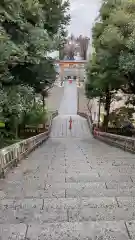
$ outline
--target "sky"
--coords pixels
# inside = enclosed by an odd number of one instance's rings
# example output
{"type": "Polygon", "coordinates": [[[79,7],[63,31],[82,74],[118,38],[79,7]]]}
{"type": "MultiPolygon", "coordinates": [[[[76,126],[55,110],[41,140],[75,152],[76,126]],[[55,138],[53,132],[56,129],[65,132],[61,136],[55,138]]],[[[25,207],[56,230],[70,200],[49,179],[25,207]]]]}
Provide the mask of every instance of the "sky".
{"type": "MultiPolygon", "coordinates": [[[[92,43],[91,34],[92,27],[94,23],[95,19],[98,15],[101,0],[70,0],[70,10],[71,20],[69,28],[68,26],[68,31],[69,35],[73,34],[76,36],[82,35],[85,36],[90,37],[90,43],[92,43]]],[[[59,55],[57,51],[50,56],[56,57],[59,55]]],[[[89,44],[88,53],[92,51],[92,47],[91,44],[89,44]]]]}
{"type": "Polygon", "coordinates": [[[100,7],[100,4],[101,0],[70,0],[70,6],[71,22],[69,28],[68,27],[69,34],[72,33],[76,36],[81,35],[91,37],[91,32],[92,26],[96,17],[98,16],[98,12],[100,7]]]}

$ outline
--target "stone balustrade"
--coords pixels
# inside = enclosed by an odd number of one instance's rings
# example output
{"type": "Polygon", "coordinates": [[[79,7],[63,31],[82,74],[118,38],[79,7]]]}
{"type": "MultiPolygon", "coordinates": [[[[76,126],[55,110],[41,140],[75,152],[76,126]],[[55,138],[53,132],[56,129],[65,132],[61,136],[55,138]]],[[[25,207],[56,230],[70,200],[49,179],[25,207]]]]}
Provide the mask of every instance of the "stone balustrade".
{"type": "Polygon", "coordinates": [[[135,138],[131,137],[129,137],[113,134],[99,131],[98,128],[94,128],[93,126],[92,119],[90,115],[90,114],[82,112],[78,112],[78,116],[79,115],[87,119],[87,120],[90,130],[94,137],[100,140],[105,142],[106,143],[122,149],[125,151],[129,151],[130,152],[135,153],[135,138]]]}
{"type": "Polygon", "coordinates": [[[94,132],[94,137],[99,139],[100,140],[101,140],[111,145],[121,148],[126,151],[128,151],[134,153],[135,153],[135,138],[129,137],[118,135],[108,133],[104,132],[102,132],[97,130],[95,131],[94,132]]]}
{"type": "Polygon", "coordinates": [[[77,114],[82,117],[86,118],[91,132],[93,131],[93,127],[92,118],[90,114],[83,112],[79,112],[79,110],[77,114]]]}
{"type": "Polygon", "coordinates": [[[37,147],[41,144],[48,139],[51,129],[52,124],[52,120],[56,115],[57,117],[58,112],[56,111],[51,114],[49,125],[47,122],[47,128],[48,130],[42,133],[30,138],[24,140],[9,146],[4,148],[0,150],[0,178],[4,178],[5,177],[5,173],[11,168],[17,166],[18,162],[22,159],[24,158],[37,147]]]}

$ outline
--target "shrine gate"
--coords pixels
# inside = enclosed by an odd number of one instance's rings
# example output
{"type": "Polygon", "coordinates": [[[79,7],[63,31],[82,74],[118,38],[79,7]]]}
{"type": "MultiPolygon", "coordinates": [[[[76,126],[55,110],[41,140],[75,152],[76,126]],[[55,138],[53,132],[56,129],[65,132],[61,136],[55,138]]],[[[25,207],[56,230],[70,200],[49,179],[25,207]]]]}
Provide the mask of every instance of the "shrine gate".
{"type": "Polygon", "coordinates": [[[61,82],[63,82],[66,77],[68,76],[72,77],[76,77],[76,80],[82,82],[80,81],[84,81],[85,75],[85,69],[87,62],[86,60],[57,60],[56,62],[59,66],[59,74],[61,82]]]}

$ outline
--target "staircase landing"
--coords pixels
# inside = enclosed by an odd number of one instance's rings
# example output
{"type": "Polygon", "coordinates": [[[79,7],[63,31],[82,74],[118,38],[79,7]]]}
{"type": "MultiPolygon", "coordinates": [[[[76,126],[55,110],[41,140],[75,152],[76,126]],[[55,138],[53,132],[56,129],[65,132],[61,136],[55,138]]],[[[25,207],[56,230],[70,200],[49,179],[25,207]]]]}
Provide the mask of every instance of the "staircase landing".
{"type": "Polygon", "coordinates": [[[55,118],[53,122],[52,129],[50,136],[52,138],[71,138],[89,138],[90,136],[90,131],[88,127],[87,120],[76,115],[63,115],[55,118]],[[69,124],[70,116],[72,119],[72,128],[70,131],[69,127],[69,124]]]}

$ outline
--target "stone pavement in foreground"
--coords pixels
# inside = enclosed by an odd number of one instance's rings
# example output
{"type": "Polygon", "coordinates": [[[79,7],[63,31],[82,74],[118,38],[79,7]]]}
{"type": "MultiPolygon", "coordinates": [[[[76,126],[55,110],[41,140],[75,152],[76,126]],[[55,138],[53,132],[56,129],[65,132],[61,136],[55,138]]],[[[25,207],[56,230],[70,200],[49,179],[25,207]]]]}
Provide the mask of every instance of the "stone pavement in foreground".
{"type": "Polygon", "coordinates": [[[131,154],[109,146],[92,138],[85,120],[74,116],[73,119],[73,133],[69,132],[68,125],[69,116],[63,118],[59,117],[54,120],[51,136],[48,141],[34,152],[27,158],[21,162],[19,166],[11,171],[7,176],[5,180],[0,180],[0,239],[3,240],[97,240],[124,240],[135,239],[135,157],[131,154]],[[59,131],[55,132],[55,127],[59,128],[59,131]],[[64,132],[63,127],[67,129],[64,132]]]}

